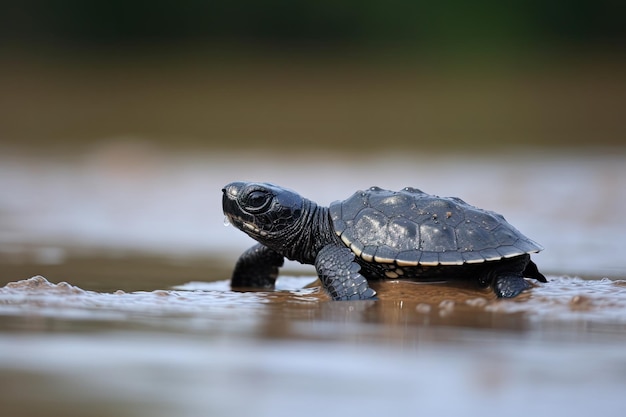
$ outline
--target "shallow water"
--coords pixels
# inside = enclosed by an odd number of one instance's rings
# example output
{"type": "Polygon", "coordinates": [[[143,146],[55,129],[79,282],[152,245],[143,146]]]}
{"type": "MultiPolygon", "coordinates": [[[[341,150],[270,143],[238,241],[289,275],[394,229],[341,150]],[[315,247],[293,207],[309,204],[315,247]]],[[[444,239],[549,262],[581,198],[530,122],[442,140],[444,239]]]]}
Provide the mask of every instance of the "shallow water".
{"type": "Polygon", "coordinates": [[[331,302],[315,285],[305,288],[312,277],[280,277],[276,291],[232,293],[227,281],[186,283],[169,290],[106,293],[89,291],[64,283],[54,284],[39,276],[0,287],[0,366],[4,389],[0,398],[12,415],[32,415],[51,407],[59,412],[81,415],[293,415],[315,415],[332,405],[331,415],[362,410],[365,414],[414,412],[473,415],[548,413],[621,415],[626,404],[622,394],[626,386],[626,282],[549,276],[550,284],[540,284],[519,299],[509,301],[497,300],[490,294],[445,285],[388,283],[377,287],[381,300],[370,302],[331,302]]]}
{"type": "Polygon", "coordinates": [[[625,408],[626,370],[626,255],[626,195],[622,190],[626,172],[626,159],[619,153],[568,155],[526,152],[482,156],[386,155],[351,161],[331,157],[216,154],[166,155],[141,143],[113,143],[83,155],[43,157],[5,152],[0,155],[0,335],[0,401],[5,415],[28,416],[43,414],[76,415],[194,416],[203,415],[254,416],[344,414],[502,415],[556,414],[621,416],[625,408]],[[331,302],[317,287],[310,268],[288,262],[274,291],[231,292],[227,280],[236,256],[253,242],[232,227],[224,227],[220,204],[222,185],[235,179],[256,179],[284,184],[325,205],[374,184],[392,189],[411,185],[433,193],[459,196],[471,203],[503,213],[510,222],[547,249],[533,258],[550,279],[513,300],[497,300],[490,291],[450,284],[418,284],[392,281],[376,284],[379,301],[331,302]]]}

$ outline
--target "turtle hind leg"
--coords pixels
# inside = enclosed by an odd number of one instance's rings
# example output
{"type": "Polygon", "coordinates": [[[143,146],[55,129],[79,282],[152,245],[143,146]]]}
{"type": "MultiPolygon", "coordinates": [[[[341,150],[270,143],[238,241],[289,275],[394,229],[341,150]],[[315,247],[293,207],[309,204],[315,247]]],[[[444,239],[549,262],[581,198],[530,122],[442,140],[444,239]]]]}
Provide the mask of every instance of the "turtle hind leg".
{"type": "Polygon", "coordinates": [[[231,288],[273,288],[277,277],[279,269],[284,263],[284,257],[278,253],[261,244],[256,244],[247,250],[241,255],[236,263],[231,280],[231,288]]]}
{"type": "Polygon", "coordinates": [[[483,273],[479,280],[479,282],[485,285],[490,285],[498,298],[512,298],[518,295],[525,290],[532,286],[523,278],[527,272],[531,278],[540,279],[541,278],[546,279],[538,271],[535,264],[530,261],[530,255],[527,254],[501,261],[490,265],[483,273]],[[528,266],[532,263],[532,266],[528,266]]]}
{"type": "Polygon", "coordinates": [[[515,274],[511,273],[507,274],[497,275],[493,281],[492,286],[495,293],[498,298],[511,298],[515,297],[525,290],[531,287],[521,274],[515,274]]]}

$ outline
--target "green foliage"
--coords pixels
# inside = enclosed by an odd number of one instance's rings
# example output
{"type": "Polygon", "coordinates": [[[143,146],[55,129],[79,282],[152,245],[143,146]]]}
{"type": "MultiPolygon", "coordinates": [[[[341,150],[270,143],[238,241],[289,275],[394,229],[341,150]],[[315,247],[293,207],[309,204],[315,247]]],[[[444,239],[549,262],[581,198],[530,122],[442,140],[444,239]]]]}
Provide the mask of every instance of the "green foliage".
{"type": "Polygon", "coordinates": [[[0,34],[5,38],[50,39],[65,42],[110,43],[163,40],[174,41],[186,40],[249,41],[267,43],[303,43],[330,42],[366,44],[381,42],[402,42],[419,46],[425,44],[444,45],[456,42],[498,43],[503,41],[548,40],[581,42],[596,41],[624,41],[626,30],[620,19],[626,9],[620,0],[575,0],[567,1],[513,0],[505,2],[448,0],[444,1],[390,0],[369,1],[347,0],[342,1],[320,0],[299,1],[287,0],[231,0],[227,1],[183,0],[176,1],[156,0],[149,2],[122,0],[93,1],[77,0],[13,0],[5,3],[0,11],[0,34]]]}

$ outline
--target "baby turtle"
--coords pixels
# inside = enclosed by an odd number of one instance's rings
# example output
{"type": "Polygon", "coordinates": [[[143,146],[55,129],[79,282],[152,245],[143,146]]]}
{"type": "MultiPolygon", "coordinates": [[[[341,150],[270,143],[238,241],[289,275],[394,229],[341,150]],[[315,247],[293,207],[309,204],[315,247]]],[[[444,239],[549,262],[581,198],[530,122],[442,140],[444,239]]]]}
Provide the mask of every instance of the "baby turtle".
{"type": "Polygon", "coordinates": [[[474,207],[458,198],[439,197],[408,187],[396,192],[373,187],[365,191],[358,191],[347,200],[334,202],[328,208],[322,207],[290,190],[266,183],[232,182],[223,189],[223,210],[229,222],[259,242],[241,255],[235,266],[231,282],[233,288],[253,287],[272,288],[285,258],[314,265],[323,286],[334,300],[369,299],[377,294],[368,286],[368,280],[387,279],[406,279],[420,281],[434,281],[458,279],[474,280],[481,286],[491,286],[498,297],[511,298],[530,287],[524,277],[533,278],[541,282],[548,282],[530,259],[530,254],[541,251],[542,247],[519,232],[499,214],[474,207]]]}

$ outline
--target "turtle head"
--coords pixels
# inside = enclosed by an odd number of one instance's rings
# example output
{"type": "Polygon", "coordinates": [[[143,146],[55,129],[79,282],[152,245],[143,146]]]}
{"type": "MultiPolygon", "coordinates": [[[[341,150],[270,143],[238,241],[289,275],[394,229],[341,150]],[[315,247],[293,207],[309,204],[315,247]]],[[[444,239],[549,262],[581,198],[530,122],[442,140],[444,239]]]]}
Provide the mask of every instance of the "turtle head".
{"type": "Polygon", "coordinates": [[[293,234],[297,228],[298,221],[302,217],[305,199],[298,194],[290,190],[266,183],[233,182],[224,187],[222,200],[224,213],[230,223],[256,240],[272,248],[280,247],[284,242],[284,238],[293,234]]]}

